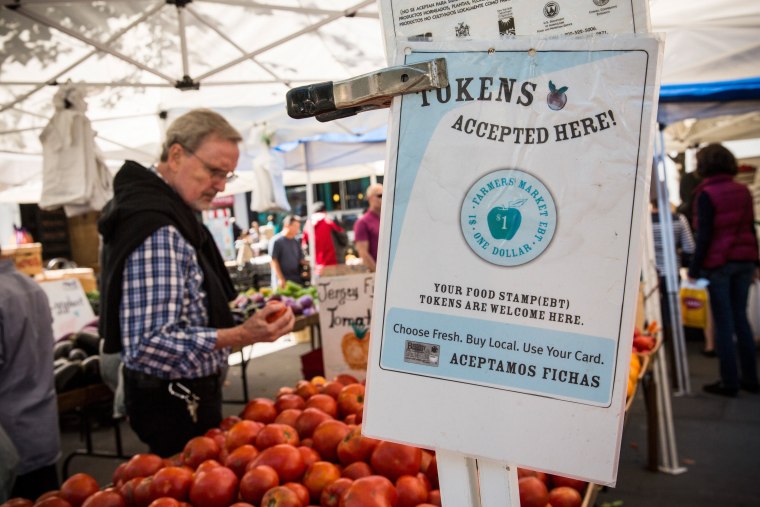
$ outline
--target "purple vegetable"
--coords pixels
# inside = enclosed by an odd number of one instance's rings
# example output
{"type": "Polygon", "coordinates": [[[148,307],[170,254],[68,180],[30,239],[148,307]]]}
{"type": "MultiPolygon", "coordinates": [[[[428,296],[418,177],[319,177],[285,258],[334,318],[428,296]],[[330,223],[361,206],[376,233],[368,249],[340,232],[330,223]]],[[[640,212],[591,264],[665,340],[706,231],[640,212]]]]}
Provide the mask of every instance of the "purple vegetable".
{"type": "Polygon", "coordinates": [[[293,311],[294,315],[298,316],[303,314],[303,307],[299,303],[294,301],[290,306],[293,311]]]}
{"type": "Polygon", "coordinates": [[[307,308],[313,307],[314,302],[312,296],[307,294],[308,295],[304,295],[297,299],[297,301],[304,309],[307,308]]]}

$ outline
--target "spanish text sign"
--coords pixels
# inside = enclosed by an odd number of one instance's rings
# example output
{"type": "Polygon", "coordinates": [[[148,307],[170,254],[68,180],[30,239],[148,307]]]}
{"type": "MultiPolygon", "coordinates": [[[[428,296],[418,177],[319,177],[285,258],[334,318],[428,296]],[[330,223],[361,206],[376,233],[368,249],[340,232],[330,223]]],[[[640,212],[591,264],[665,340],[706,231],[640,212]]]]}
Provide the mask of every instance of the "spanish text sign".
{"type": "Polygon", "coordinates": [[[396,103],[389,175],[385,184],[381,242],[370,359],[365,431],[370,435],[480,456],[606,483],[614,483],[639,276],[641,220],[645,212],[661,44],[653,37],[622,36],[606,39],[563,41],[539,40],[515,41],[489,50],[476,43],[447,52],[446,44],[411,46],[406,63],[446,57],[450,87],[406,96],[396,103]],[[407,404],[413,417],[382,418],[385,411],[403,414],[407,404]],[[591,452],[581,465],[576,456],[591,452]],[[550,448],[562,455],[546,458],[550,448]]]}
{"type": "Polygon", "coordinates": [[[381,0],[381,5],[387,44],[392,45],[395,38],[415,40],[466,40],[470,39],[497,40],[514,36],[580,36],[623,33],[644,33],[649,31],[648,3],[643,0],[429,0],[381,0]]]}

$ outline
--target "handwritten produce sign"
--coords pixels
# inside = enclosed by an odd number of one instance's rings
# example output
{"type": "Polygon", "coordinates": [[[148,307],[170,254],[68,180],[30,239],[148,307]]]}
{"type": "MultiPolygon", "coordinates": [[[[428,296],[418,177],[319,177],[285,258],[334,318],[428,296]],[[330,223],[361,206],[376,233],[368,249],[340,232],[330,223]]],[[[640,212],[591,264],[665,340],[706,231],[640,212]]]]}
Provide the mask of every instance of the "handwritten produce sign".
{"type": "Polygon", "coordinates": [[[647,200],[660,44],[657,39],[623,36],[602,40],[526,40],[489,48],[482,43],[411,44],[406,63],[446,57],[450,87],[405,96],[394,105],[394,141],[386,182],[371,346],[365,431],[370,435],[470,454],[609,484],[614,482],[641,259],[641,226],[647,200]],[[550,448],[563,449],[560,456],[547,457],[550,448]],[[378,413],[401,414],[387,421],[378,413]],[[580,466],[576,456],[588,456],[580,466]],[[472,432],[474,418],[480,431],[472,432]]]}
{"type": "Polygon", "coordinates": [[[374,286],[374,274],[365,273],[337,276],[320,277],[316,284],[320,305],[319,316],[325,374],[327,378],[332,378],[339,374],[348,373],[359,379],[365,378],[371,333],[370,328],[372,321],[372,301],[374,286]]]}
{"type": "Polygon", "coordinates": [[[39,282],[47,296],[53,319],[53,335],[56,340],[60,339],[68,335],[79,331],[95,319],[95,315],[79,280],[75,278],[50,281],[39,282]]]}

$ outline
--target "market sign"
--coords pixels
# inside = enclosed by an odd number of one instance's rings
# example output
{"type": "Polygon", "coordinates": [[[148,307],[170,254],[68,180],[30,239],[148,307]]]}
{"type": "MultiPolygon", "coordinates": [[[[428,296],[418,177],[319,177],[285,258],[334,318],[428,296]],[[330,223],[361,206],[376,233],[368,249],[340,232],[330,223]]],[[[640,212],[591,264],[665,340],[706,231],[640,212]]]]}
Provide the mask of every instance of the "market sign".
{"type": "Polygon", "coordinates": [[[581,36],[626,33],[648,33],[650,23],[646,0],[429,0],[381,0],[381,9],[386,37],[387,54],[395,54],[393,45],[396,38],[406,40],[467,40],[471,39],[496,40],[517,36],[581,36]]]}
{"type": "Polygon", "coordinates": [[[646,214],[661,42],[654,37],[625,35],[587,40],[530,39],[496,44],[477,42],[409,44],[404,63],[446,58],[450,87],[403,96],[395,102],[389,168],[385,184],[364,428],[366,435],[480,457],[607,484],[615,483],[640,271],[642,221],[646,214]]]}
{"type": "Polygon", "coordinates": [[[72,333],[78,332],[95,320],[95,315],[78,278],[67,278],[51,281],[40,281],[40,286],[46,293],[53,320],[53,335],[56,341],[72,333]]]}
{"type": "Polygon", "coordinates": [[[320,332],[325,375],[329,379],[340,374],[347,373],[363,380],[366,376],[370,337],[370,327],[372,323],[372,303],[375,274],[365,272],[336,276],[323,276],[315,280],[319,301],[320,332]]]}

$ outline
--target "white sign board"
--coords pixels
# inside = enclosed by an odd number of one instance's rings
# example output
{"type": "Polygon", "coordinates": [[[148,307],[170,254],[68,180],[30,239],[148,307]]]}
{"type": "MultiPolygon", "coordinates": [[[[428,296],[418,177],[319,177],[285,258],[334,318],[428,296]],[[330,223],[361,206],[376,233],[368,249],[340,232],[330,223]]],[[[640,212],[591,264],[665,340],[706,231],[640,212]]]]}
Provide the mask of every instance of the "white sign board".
{"type": "Polygon", "coordinates": [[[403,60],[406,64],[446,57],[450,88],[407,95],[394,102],[388,172],[385,182],[377,278],[364,424],[365,434],[610,484],[615,482],[640,269],[642,220],[646,211],[662,44],[657,38],[627,35],[586,40],[527,40],[493,43],[410,43],[403,60]]]}
{"type": "Polygon", "coordinates": [[[645,0],[431,0],[380,0],[386,43],[387,54],[394,55],[393,45],[396,39],[407,40],[459,41],[472,39],[497,40],[517,36],[582,36],[621,33],[649,33],[648,4],[645,0]]]}
{"type": "Polygon", "coordinates": [[[53,319],[53,335],[56,340],[63,338],[69,334],[78,332],[95,320],[95,315],[79,280],[74,278],[51,281],[41,282],[40,285],[47,295],[53,319]]]}
{"type": "Polygon", "coordinates": [[[345,275],[322,277],[318,278],[316,284],[319,300],[320,336],[321,336],[323,360],[326,378],[332,378],[339,374],[348,373],[361,380],[365,379],[370,341],[370,327],[372,323],[372,303],[375,275],[371,272],[345,275]]]}

